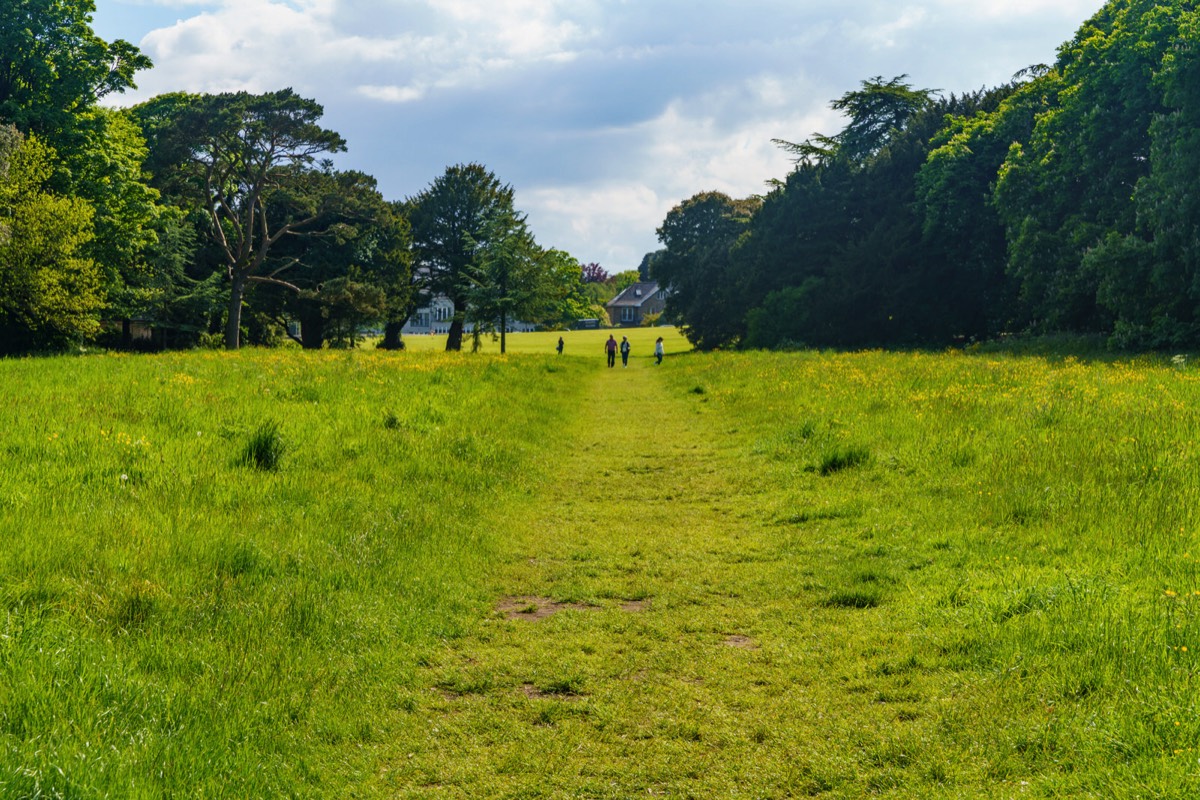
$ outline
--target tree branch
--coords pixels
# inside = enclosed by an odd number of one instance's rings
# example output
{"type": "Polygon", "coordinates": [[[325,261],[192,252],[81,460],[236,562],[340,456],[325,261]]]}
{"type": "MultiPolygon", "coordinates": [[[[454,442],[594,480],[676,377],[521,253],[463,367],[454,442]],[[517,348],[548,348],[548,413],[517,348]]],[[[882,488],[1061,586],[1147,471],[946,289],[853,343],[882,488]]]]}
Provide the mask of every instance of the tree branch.
{"type": "Polygon", "coordinates": [[[291,290],[297,293],[302,292],[302,289],[294,284],[269,276],[265,276],[249,275],[246,280],[258,283],[263,283],[280,286],[291,290]]]}

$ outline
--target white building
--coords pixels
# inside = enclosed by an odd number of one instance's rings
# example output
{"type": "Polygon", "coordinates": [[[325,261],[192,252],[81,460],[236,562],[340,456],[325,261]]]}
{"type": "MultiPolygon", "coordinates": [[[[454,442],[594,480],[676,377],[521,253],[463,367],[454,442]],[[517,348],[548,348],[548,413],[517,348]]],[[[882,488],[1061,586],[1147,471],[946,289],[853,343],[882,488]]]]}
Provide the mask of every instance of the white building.
{"type": "MultiPolygon", "coordinates": [[[[406,322],[402,330],[402,335],[438,334],[443,335],[448,334],[454,315],[454,303],[444,296],[438,295],[431,300],[428,306],[419,308],[406,322]]],[[[537,328],[534,324],[521,321],[508,321],[508,332],[531,332],[537,328]]],[[[464,334],[471,334],[474,330],[474,324],[469,322],[464,325],[464,334]]]]}

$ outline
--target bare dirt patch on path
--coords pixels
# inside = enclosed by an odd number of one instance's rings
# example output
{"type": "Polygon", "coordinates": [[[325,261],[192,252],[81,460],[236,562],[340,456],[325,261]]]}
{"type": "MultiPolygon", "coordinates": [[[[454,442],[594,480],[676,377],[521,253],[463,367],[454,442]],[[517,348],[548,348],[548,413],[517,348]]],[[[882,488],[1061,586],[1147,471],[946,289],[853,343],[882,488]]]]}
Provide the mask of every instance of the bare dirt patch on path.
{"type": "Polygon", "coordinates": [[[557,602],[550,598],[529,596],[510,596],[501,598],[496,605],[496,610],[508,619],[521,619],[531,621],[538,621],[546,619],[563,610],[570,609],[585,611],[597,609],[596,607],[580,603],[557,602]]]}

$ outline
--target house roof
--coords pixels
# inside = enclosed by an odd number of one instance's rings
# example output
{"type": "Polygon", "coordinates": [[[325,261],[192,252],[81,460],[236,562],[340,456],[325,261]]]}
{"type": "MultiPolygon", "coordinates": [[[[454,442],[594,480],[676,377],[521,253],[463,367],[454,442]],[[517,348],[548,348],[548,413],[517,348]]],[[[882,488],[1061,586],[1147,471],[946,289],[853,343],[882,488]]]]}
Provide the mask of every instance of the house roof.
{"type": "Polygon", "coordinates": [[[605,305],[610,308],[617,307],[639,307],[653,298],[660,291],[657,281],[633,283],[605,305]]]}

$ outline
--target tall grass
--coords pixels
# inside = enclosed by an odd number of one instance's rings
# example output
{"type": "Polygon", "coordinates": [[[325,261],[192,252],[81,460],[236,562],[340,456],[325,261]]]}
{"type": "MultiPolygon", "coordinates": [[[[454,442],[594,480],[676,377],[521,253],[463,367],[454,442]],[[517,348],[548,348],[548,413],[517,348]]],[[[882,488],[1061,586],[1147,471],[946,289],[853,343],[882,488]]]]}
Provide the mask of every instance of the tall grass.
{"type": "MultiPolygon", "coordinates": [[[[921,698],[926,725],[898,722],[893,735],[923,742],[896,774],[910,787],[923,769],[952,753],[957,776],[997,788],[1019,780],[1042,795],[1182,797],[1200,792],[1200,716],[1197,712],[1200,623],[1200,372],[1154,359],[1087,362],[1066,358],[867,353],[756,355],[689,356],[685,369],[668,375],[678,396],[686,399],[698,382],[707,388],[703,400],[692,399],[694,413],[736,427],[759,462],[754,478],[767,487],[788,550],[813,583],[812,603],[861,615],[875,606],[888,617],[849,617],[846,637],[893,641],[893,651],[864,660],[880,669],[904,660],[945,676],[942,699],[921,698]]],[[[867,682],[880,692],[893,679],[882,676],[867,682]]]]}
{"type": "Polygon", "coordinates": [[[579,362],[566,360],[549,374],[540,358],[479,359],[429,354],[255,352],[0,361],[0,734],[0,797],[199,797],[346,796],[372,766],[370,749],[404,713],[396,705],[422,659],[481,604],[480,584],[498,533],[480,526],[481,514],[534,487],[541,473],[539,444],[572,405],[579,362]]]}
{"type": "Polygon", "coordinates": [[[1200,371],[1152,360],[1108,362],[989,354],[669,354],[659,368],[635,345],[633,369],[606,370],[599,335],[589,332],[558,358],[543,340],[514,338],[530,355],[254,352],[0,361],[0,797],[490,796],[1187,797],[1200,795],[1196,656],[1200,647],[1200,371]],[[555,600],[560,612],[538,623],[498,613],[495,594],[526,598],[531,612],[555,600]]]}

